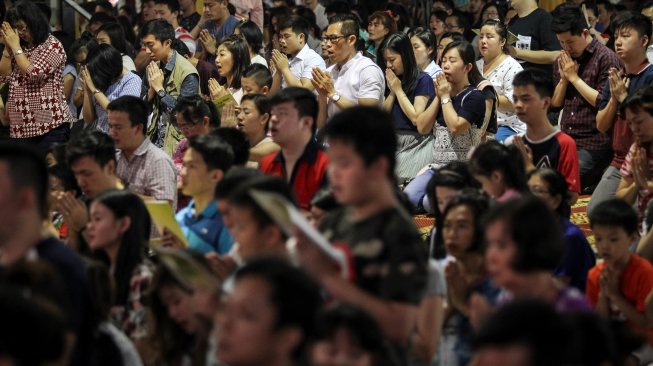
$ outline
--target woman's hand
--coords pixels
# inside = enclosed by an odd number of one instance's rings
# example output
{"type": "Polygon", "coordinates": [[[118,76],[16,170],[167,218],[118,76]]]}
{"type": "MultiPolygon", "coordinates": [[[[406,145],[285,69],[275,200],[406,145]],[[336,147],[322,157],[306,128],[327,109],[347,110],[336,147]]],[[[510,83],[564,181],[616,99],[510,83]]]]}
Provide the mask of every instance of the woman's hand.
{"type": "Polygon", "coordinates": [[[435,82],[436,91],[441,100],[445,98],[450,98],[450,94],[452,89],[450,84],[447,80],[445,75],[442,71],[441,73],[437,74],[435,82]]]}
{"type": "Polygon", "coordinates": [[[20,42],[20,38],[17,33],[8,22],[2,22],[2,28],[1,32],[2,34],[2,38],[4,38],[4,42],[6,46],[7,46],[14,52],[19,49],[21,49],[20,42]]]}
{"type": "Polygon", "coordinates": [[[224,96],[229,93],[229,91],[221,85],[220,85],[216,79],[212,78],[208,80],[208,87],[211,99],[215,101],[216,100],[224,96]]]}
{"type": "Polygon", "coordinates": [[[648,187],[649,175],[650,175],[646,150],[645,148],[637,147],[633,155],[632,164],[632,169],[634,181],[637,186],[638,190],[643,191],[648,191],[648,187]]]}
{"type": "Polygon", "coordinates": [[[466,279],[457,262],[449,262],[445,268],[445,275],[449,297],[452,306],[456,308],[464,314],[467,306],[467,300],[468,284],[466,279]]]}
{"type": "Polygon", "coordinates": [[[401,81],[391,69],[386,69],[386,83],[389,90],[396,95],[402,91],[402,88],[401,81]]]}
{"type": "Polygon", "coordinates": [[[82,80],[86,90],[92,93],[96,90],[96,88],[93,82],[90,74],[87,67],[85,65],[82,70],[82,80]]]}

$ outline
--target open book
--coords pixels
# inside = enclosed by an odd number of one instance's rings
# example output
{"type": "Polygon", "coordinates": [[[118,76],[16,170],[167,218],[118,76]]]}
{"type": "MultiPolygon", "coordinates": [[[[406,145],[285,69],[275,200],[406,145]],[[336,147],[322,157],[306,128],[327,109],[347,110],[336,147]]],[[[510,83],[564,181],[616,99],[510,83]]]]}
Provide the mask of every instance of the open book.
{"type": "Polygon", "coordinates": [[[173,209],[168,201],[154,200],[146,200],[144,202],[153,222],[160,233],[163,233],[165,228],[183,242],[186,247],[188,246],[187,239],[182,230],[174,215],[173,209]]]}
{"type": "Polygon", "coordinates": [[[248,192],[251,196],[260,206],[277,224],[287,236],[292,237],[294,226],[300,231],[314,244],[340,267],[343,278],[349,278],[352,276],[348,254],[343,249],[334,246],[320,233],[315,229],[295,206],[284,197],[279,194],[252,189],[248,192]]]}

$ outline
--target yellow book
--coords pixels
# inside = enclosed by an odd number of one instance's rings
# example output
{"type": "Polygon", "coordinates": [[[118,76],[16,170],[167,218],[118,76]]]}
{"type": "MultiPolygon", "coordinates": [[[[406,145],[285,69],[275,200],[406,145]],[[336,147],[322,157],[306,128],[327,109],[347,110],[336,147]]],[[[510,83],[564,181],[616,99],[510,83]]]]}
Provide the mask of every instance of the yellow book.
{"type": "Polygon", "coordinates": [[[176,220],[172,207],[168,201],[152,200],[145,200],[145,204],[152,220],[160,233],[163,233],[164,229],[166,229],[182,241],[187,248],[188,245],[187,240],[179,224],[176,220]]]}

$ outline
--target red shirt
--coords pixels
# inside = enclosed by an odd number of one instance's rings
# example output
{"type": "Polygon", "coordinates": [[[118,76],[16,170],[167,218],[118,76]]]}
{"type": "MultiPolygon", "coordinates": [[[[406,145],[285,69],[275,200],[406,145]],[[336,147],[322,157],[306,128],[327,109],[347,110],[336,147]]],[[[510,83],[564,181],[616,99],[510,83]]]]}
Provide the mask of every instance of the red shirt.
{"type": "MultiPolygon", "coordinates": [[[[633,254],[621,275],[619,281],[619,289],[623,297],[631,303],[639,313],[645,313],[646,309],[645,302],[646,298],[653,289],[653,265],[645,259],[633,254]]],[[[607,263],[603,262],[589,270],[586,289],[586,295],[588,300],[593,307],[597,306],[600,290],[599,279],[602,271],[605,267],[607,263]]],[[[629,324],[633,330],[647,337],[650,344],[653,344],[653,329],[643,329],[635,326],[629,322],[629,324]]],[[[610,314],[612,318],[625,320],[624,315],[617,309],[610,305],[610,314]]]]}
{"type": "Polygon", "coordinates": [[[58,127],[64,123],[74,121],[64,95],[63,72],[66,62],[66,54],[62,45],[54,36],[50,35],[44,42],[31,48],[23,48],[24,52],[31,64],[24,74],[17,65],[16,61],[12,59],[12,73],[8,76],[0,77],[0,82],[9,82],[9,97],[6,105],[10,121],[10,137],[15,138],[28,138],[42,135],[58,127]]]}
{"type": "MultiPolygon", "coordinates": [[[[310,210],[310,202],[316,192],[321,188],[326,185],[327,179],[326,175],[328,163],[328,159],[327,155],[313,139],[307,145],[304,151],[296,163],[290,177],[289,183],[292,188],[300,208],[306,210],[310,210]]],[[[278,176],[286,179],[287,175],[285,160],[282,151],[279,151],[268,155],[262,158],[258,167],[264,174],[278,176]]]]}

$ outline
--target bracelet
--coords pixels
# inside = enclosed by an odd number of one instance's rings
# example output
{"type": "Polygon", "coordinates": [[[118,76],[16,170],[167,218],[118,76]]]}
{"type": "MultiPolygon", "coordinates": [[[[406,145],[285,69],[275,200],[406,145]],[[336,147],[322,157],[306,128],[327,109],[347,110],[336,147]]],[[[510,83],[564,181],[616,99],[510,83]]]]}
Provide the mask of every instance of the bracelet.
{"type": "Polygon", "coordinates": [[[19,55],[24,54],[24,51],[21,49],[17,49],[19,50],[14,51],[14,58],[19,55]]]}
{"type": "Polygon", "coordinates": [[[96,89],[96,90],[93,91],[93,95],[97,94],[102,93],[101,91],[96,89]]]}

